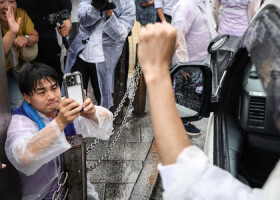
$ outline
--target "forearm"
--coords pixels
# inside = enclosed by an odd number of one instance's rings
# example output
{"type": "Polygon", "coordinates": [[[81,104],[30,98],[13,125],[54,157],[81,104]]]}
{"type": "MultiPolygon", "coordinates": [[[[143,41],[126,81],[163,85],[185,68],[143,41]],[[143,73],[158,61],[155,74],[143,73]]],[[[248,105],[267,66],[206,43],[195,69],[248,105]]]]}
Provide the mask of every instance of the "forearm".
{"type": "Polygon", "coordinates": [[[90,27],[95,25],[102,17],[100,16],[100,12],[90,4],[91,3],[85,0],[82,0],[80,4],[79,3],[78,14],[79,23],[84,27],[90,27]]]}
{"type": "Polygon", "coordinates": [[[55,142],[55,141],[59,139],[60,133],[61,135],[63,134],[59,128],[58,124],[54,121],[49,124],[37,134],[30,138],[26,146],[25,152],[22,157],[23,164],[24,163],[28,165],[28,164],[33,162],[33,158],[43,157],[41,156],[45,153],[46,153],[55,142]]]}
{"type": "Polygon", "coordinates": [[[37,43],[38,43],[39,37],[37,31],[35,29],[32,31],[33,32],[29,34],[29,40],[27,44],[28,47],[30,47],[37,43]]]}
{"type": "Polygon", "coordinates": [[[220,12],[221,2],[217,1],[214,2],[212,13],[213,15],[213,17],[217,27],[219,26],[220,18],[220,12]]]}
{"type": "Polygon", "coordinates": [[[3,43],[4,53],[5,56],[7,54],[12,46],[13,42],[16,37],[16,34],[9,31],[4,35],[3,39],[3,43]]]}
{"type": "Polygon", "coordinates": [[[149,98],[151,107],[151,111],[153,127],[155,136],[156,145],[159,151],[160,162],[164,165],[175,163],[179,154],[183,151],[184,148],[191,145],[180,118],[175,104],[175,100],[169,73],[166,71],[164,75],[151,77],[145,77],[146,82],[148,90],[149,98]]]}
{"type": "Polygon", "coordinates": [[[113,115],[108,109],[98,106],[94,106],[96,107],[96,111],[95,115],[96,119],[89,119],[84,117],[80,117],[76,120],[74,120],[74,125],[77,130],[81,130],[82,135],[85,137],[96,137],[105,140],[109,139],[110,135],[112,135],[113,123],[113,115]]]}
{"type": "Polygon", "coordinates": [[[166,19],[164,15],[163,10],[162,8],[157,8],[156,11],[157,9],[157,13],[161,20],[162,21],[166,21],[166,19]]]}
{"type": "Polygon", "coordinates": [[[121,15],[117,16],[113,13],[105,22],[102,26],[102,28],[103,32],[107,34],[110,38],[116,41],[125,41],[129,33],[133,27],[135,22],[135,13],[136,11],[134,2],[130,1],[127,1],[127,5],[123,8],[122,9],[121,15]]]}
{"type": "Polygon", "coordinates": [[[150,1],[143,3],[141,3],[141,7],[146,8],[144,7],[148,7],[154,5],[154,0],[150,0],[150,1]]]}
{"type": "MultiPolygon", "coordinates": [[[[43,129],[36,134],[37,125],[28,126],[23,129],[19,128],[14,122],[10,125],[8,133],[9,136],[14,136],[8,138],[9,148],[6,147],[6,152],[9,159],[16,169],[25,174],[28,175],[34,174],[42,165],[49,162],[71,147],[67,141],[63,133],[59,129],[54,120],[50,123],[43,129]],[[20,134],[18,133],[20,129],[20,134]]],[[[22,122],[31,123],[26,119],[22,119],[22,122]]]]}

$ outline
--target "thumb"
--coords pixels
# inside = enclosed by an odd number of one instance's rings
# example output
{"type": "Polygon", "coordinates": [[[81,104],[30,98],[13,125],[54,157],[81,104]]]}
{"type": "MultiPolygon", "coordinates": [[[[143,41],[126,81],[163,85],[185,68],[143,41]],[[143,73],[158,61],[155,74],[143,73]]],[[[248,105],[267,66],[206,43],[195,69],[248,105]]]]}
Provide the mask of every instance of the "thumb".
{"type": "Polygon", "coordinates": [[[20,17],[17,19],[17,23],[19,26],[22,20],[20,17]]]}

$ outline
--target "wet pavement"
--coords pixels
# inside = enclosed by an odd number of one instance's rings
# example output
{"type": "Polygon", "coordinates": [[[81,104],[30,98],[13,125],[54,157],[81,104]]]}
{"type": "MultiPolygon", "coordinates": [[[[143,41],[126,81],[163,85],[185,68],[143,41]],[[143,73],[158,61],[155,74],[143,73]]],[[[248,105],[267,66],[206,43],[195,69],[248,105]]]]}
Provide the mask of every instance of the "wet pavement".
{"type": "MultiPolygon", "coordinates": [[[[129,116],[125,127],[111,152],[105,158],[96,168],[87,174],[90,179],[91,183],[93,183],[99,196],[99,200],[136,200],[157,199],[161,199],[162,189],[160,185],[156,184],[158,177],[157,165],[159,160],[156,147],[153,143],[153,139],[154,137],[152,127],[148,101],[147,100],[146,109],[146,114],[143,116],[134,116],[131,109],[129,112],[129,116]]],[[[114,138],[115,133],[111,138],[111,141],[101,141],[87,156],[87,167],[93,165],[107,150],[114,138]]],[[[197,122],[192,123],[202,130],[202,133],[198,136],[191,136],[191,141],[202,149],[204,145],[206,128],[207,124],[207,119],[204,119],[197,122]]],[[[87,147],[93,142],[94,138],[87,138],[87,147]]],[[[120,122],[115,127],[115,132],[119,130],[120,122]]],[[[127,107],[125,107],[123,112],[127,112],[127,107]]],[[[122,118],[116,121],[121,122],[122,118]]]]}

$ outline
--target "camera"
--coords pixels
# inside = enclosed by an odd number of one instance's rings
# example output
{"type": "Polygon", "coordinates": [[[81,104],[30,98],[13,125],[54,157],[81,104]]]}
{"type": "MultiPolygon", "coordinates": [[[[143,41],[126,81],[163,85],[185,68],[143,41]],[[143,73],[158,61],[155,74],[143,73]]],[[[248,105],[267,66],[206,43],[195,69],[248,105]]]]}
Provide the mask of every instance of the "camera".
{"type": "Polygon", "coordinates": [[[74,75],[70,75],[72,76],[68,76],[66,79],[67,86],[72,86],[76,84],[76,79],[74,75]]]}
{"type": "Polygon", "coordinates": [[[64,22],[62,21],[69,19],[69,14],[68,10],[63,10],[61,11],[60,11],[56,13],[49,14],[48,21],[49,19],[50,24],[55,25],[58,23],[61,24],[64,22]]]}
{"type": "MultiPolygon", "coordinates": [[[[49,14],[48,19],[51,25],[56,26],[57,22],[60,26],[63,24],[63,21],[69,19],[69,14],[68,10],[64,10],[60,11],[56,13],[49,14]]],[[[67,39],[66,36],[64,36],[62,37],[63,43],[66,49],[69,49],[69,44],[67,39]]]]}
{"type": "Polygon", "coordinates": [[[111,0],[92,0],[92,6],[94,6],[97,10],[101,12],[104,11],[109,10],[117,8],[116,7],[115,3],[111,0]]]}

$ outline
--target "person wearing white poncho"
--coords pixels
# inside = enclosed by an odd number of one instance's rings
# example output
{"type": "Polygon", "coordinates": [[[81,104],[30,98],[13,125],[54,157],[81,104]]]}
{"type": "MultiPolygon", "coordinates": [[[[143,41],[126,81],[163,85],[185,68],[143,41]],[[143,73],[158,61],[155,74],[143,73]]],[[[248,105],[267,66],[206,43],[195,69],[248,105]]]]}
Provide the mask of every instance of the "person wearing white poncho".
{"type": "MultiPolygon", "coordinates": [[[[54,192],[58,187],[57,179],[61,171],[61,162],[60,155],[72,147],[67,141],[65,136],[81,134],[85,137],[97,137],[106,141],[112,133],[112,126],[113,118],[112,113],[108,110],[98,106],[94,106],[89,98],[85,98],[83,105],[79,105],[78,103],[71,99],[66,98],[62,99],[59,84],[59,76],[52,68],[40,63],[35,63],[25,67],[23,71],[19,74],[19,86],[25,100],[22,105],[14,113],[8,129],[5,149],[7,157],[19,173],[21,182],[21,191],[23,200],[46,200],[51,199],[54,192]]],[[[98,199],[98,196],[93,187],[88,182],[88,186],[91,193],[88,193],[88,199],[98,199]]]]}

